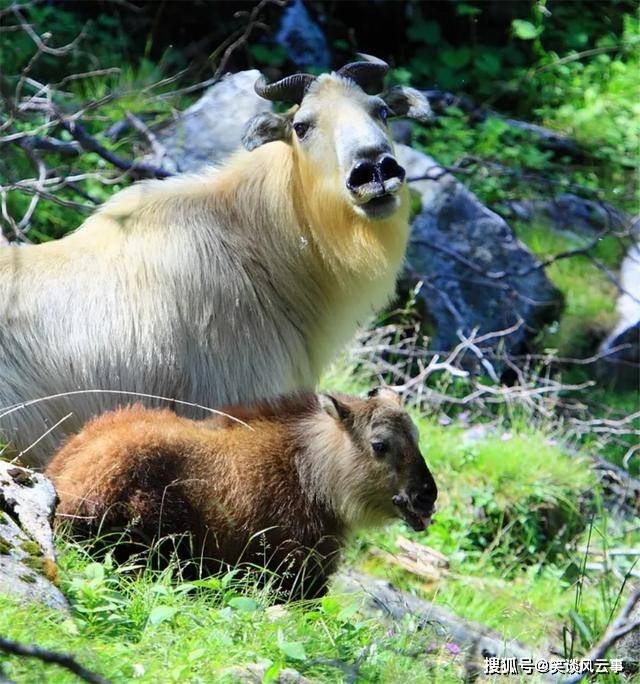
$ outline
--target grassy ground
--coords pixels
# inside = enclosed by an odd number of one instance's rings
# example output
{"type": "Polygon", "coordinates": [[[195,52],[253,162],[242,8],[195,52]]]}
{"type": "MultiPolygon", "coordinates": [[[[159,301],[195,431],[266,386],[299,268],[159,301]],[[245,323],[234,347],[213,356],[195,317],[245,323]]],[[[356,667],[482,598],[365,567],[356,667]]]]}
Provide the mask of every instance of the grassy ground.
{"type": "MultiPolygon", "coordinates": [[[[607,518],[585,454],[571,456],[553,425],[532,426],[531,421],[496,422],[470,432],[463,424],[441,425],[434,416],[418,416],[424,453],[442,491],[437,519],[427,534],[411,532],[398,522],[383,530],[362,532],[350,543],[344,564],[391,580],[401,587],[450,608],[465,618],[478,621],[545,651],[551,646],[575,657],[595,642],[619,606],[624,575],[632,568],[626,559],[617,557],[607,573],[586,569],[583,548],[640,547],[640,517],[625,523],[607,518]],[[447,555],[450,567],[438,580],[426,581],[381,558],[376,548],[396,554],[399,535],[430,546],[447,555]]],[[[428,629],[418,630],[415,618],[390,627],[360,612],[362,598],[331,593],[321,601],[282,608],[270,607],[266,596],[230,575],[198,582],[173,582],[168,573],[125,572],[107,560],[96,562],[79,545],[59,538],[61,584],[74,606],[68,616],[0,597],[0,633],[14,639],[73,652],[82,663],[115,681],[220,682],[235,680],[226,670],[233,665],[268,661],[267,682],[283,667],[294,667],[315,681],[346,682],[355,663],[359,663],[359,682],[460,682],[463,656],[457,653],[457,645],[428,629]]],[[[74,678],[54,666],[1,656],[4,675],[17,682],[67,682],[74,678]]],[[[355,389],[342,371],[327,379],[327,384],[355,389]]]]}

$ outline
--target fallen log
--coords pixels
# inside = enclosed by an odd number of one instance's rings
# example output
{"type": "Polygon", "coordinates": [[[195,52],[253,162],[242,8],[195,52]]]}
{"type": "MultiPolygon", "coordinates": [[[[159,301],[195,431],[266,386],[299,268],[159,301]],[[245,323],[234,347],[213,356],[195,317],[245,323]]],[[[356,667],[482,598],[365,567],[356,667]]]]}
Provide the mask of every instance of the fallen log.
{"type": "Polygon", "coordinates": [[[429,625],[443,636],[447,636],[465,651],[470,660],[483,660],[490,657],[526,659],[531,658],[535,660],[548,658],[545,654],[514,639],[510,639],[496,631],[483,625],[465,620],[439,605],[397,589],[390,582],[347,570],[336,577],[333,589],[334,593],[353,594],[363,594],[366,598],[363,611],[370,615],[393,621],[400,620],[405,614],[410,614],[419,619],[425,626],[429,625]]]}

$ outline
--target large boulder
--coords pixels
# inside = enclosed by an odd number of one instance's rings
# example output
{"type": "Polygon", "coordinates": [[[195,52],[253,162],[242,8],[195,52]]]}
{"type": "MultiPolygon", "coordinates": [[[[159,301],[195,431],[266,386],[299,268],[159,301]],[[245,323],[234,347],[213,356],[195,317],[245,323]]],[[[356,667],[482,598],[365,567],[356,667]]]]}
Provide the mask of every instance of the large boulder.
{"type": "Polygon", "coordinates": [[[214,164],[222,161],[240,146],[244,123],[255,115],[272,109],[271,103],[257,96],[254,90],[254,84],[261,74],[256,70],[248,70],[228,75],[207,90],[199,100],[180,114],[175,120],[157,133],[158,141],[164,149],[164,153],[156,153],[152,161],[170,172],[189,172],[196,171],[209,164],[214,164]]]}
{"type": "Polygon", "coordinates": [[[508,334],[489,339],[481,346],[488,347],[502,346],[509,353],[520,353],[543,326],[557,318],[562,308],[562,297],[547,278],[538,260],[516,236],[504,219],[481,203],[478,198],[428,156],[403,145],[398,145],[400,161],[413,181],[410,187],[420,193],[422,208],[414,220],[407,258],[408,262],[406,282],[413,286],[418,280],[423,283],[418,299],[432,332],[432,347],[446,352],[460,342],[459,333],[468,336],[476,329],[480,335],[515,328],[508,334]]]}

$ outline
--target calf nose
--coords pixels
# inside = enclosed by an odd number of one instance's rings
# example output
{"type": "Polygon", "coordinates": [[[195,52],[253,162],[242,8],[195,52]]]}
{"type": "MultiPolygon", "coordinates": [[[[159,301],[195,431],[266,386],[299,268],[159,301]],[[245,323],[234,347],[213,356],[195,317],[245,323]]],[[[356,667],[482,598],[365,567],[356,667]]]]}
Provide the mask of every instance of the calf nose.
{"type": "Polygon", "coordinates": [[[412,497],[412,504],[423,512],[431,515],[435,510],[435,504],[437,497],[437,493],[431,488],[427,488],[420,491],[412,497]]]}

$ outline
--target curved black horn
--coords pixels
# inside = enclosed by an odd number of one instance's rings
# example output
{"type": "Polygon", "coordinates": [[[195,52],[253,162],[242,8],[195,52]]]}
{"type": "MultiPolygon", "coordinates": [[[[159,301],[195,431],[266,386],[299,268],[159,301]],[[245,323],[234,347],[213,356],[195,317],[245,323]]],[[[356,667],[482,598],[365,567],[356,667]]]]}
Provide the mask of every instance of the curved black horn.
{"type": "Polygon", "coordinates": [[[261,97],[273,101],[285,101],[300,104],[311,83],[315,80],[314,76],[307,74],[294,74],[273,83],[269,84],[263,75],[256,82],[254,86],[255,92],[261,97]]]}
{"type": "Polygon", "coordinates": [[[368,94],[376,94],[382,91],[384,78],[390,66],[382,60],[373,56],[362,54],[358,54],[364,61],[353,62],[344,66],[337,72],[340,76],[352,79],[368,94]]]}

